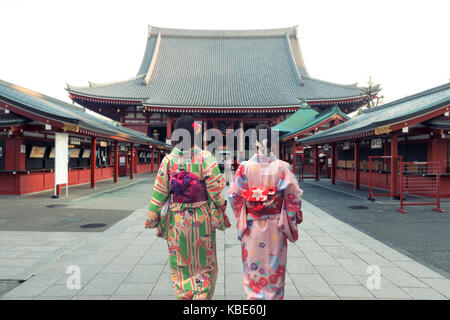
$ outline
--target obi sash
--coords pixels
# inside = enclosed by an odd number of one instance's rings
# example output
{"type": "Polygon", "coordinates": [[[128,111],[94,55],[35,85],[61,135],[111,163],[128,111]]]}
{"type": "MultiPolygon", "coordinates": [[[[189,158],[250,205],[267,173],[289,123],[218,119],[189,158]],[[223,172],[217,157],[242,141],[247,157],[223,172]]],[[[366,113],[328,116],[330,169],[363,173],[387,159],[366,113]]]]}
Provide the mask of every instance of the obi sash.
{"type": "Polygon", "coordinates": [[[205,181],[199,179],[196,175],[192,174],[185,171],[181,171],[174,174],[170,177],[169,188],[170,192],[173,196],[172,201],[175,203],[194,203],[208,200],[208,198],[205,181]]]}
{"type": "Polygon", "coordinates": [[[246,201],[246,206],[249,213],[255,215],[279,214],[281,212],[283,199],[282,196],[282,192],[277,192],[276,187],[270,188],[259,187],[255,188],[252,188],[243,192],[241,195],[246,201]]]}

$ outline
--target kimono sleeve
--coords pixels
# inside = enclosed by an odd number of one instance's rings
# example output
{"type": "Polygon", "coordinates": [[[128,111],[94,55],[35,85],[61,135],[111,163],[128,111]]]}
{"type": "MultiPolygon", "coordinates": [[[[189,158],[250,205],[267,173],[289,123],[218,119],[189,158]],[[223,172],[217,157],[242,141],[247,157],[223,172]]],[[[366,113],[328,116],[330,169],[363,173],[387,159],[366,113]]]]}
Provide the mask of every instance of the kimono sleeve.
{"type": "Polygon", "coordinates": [[[278,189],[283,191],[283,206],[279,224],[281,229],[292,243],[298,239],[298,229],[297,225],[302,222],[303,218],[301,208],[303,190],[299,186],[298,182],[292,171],[291,166],[287,165],[280,171],[280,176],[278,189]]]}
{"type": "Polygon", "coordinates": [[[158,170],[153,187],[150,203],[149,204],[147,218],[145,224],[146,228],[155,228],[160,220],[160,215],[162,207],[164,206],[168,199],[169,191],[169,160],[166,155],[163,159],[158,170]]]}
{"type": "Polygon", "coordinates": [[[204,152],[204,161],[203,163],[205,171],[204,170],[205,183],[208,195],[208,206],[210,210],[211,219],[211,223],[212,227],[223,231],[230,226],[228,218],[225,211],[225,201],[223,197],[222,192],[225,187],[225,182],[219,167],[215,158],[212,154],[208,152],[204,152]]]}
{"type": "Polygon", "coordinates": [[[247,213],[246,209],[245,200],[242,196],[243,192],[248,189],[247,179],[246,172],[246,163],[242,162],[239,166],[235,173],[233,180],[230,185],[228,192],[228,198],[229,196],[231,206],[237,221],[238,239],[242,239],[243,234],[247,226],[246,221],[247,217],[247,213]]]}

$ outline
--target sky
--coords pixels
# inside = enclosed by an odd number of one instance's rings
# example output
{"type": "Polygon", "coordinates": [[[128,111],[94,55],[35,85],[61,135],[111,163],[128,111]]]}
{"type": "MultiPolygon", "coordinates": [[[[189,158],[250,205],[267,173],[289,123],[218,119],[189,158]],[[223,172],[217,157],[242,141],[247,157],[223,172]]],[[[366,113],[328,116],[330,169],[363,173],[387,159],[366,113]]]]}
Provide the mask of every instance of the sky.
{"type": "Polygon", "coordinates": [[[67,83],[74,85],[87,85],[89,80],[96,83],[110,82],[130,78],[136,75],[144,53],[149,24],[161,27],[191,29],[253,29],[276,28],[298,25],[300,44],[306,66],[311,77],[342,84],[356,83],[364,87],[370,75],[383,89],[384,103],[436,86],[447,83],[450,79],[450,50],[448,14],[450,10],[450,0],[409,1],[397,0],[358,1],[342,0],[321,1],[281,0],[274,1],[234,0],[137,1],[53,0],[0,0],[0,79],[70,102],[65,88],[67,83]]]}

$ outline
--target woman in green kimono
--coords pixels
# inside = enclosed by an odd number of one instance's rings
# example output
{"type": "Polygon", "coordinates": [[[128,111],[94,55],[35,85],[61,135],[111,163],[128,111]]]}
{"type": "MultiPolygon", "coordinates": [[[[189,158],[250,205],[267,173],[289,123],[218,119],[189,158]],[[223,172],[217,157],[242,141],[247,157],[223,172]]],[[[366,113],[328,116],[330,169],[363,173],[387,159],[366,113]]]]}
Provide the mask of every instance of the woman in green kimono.
{"type": "Polygon", "coordinates": [[[198,134],[200,127],[191,116],[182,116],[176,122],[173,137],[177,135],[175,130],[184,129],[189,136],[187,140],[191,140],[190,149],[183,151],[175,146],[171,153],[163,158],[156,176],[150,201],[146,223],[147,228],[157,228],[157,236],[165,238],[168,242],[170,273],[174,288],[175,294],[178,299],[212,299],[218,271],[216,253],[216,229],[224,231],[230,224],[225,212],[226,202],[222,196],[225,183],[215,158],[210,152],[204,151],[194,144],[194,134],[198,134]],[[168,200],[170,202],[166,217],[161,217],[161,210],[168,200]]]}

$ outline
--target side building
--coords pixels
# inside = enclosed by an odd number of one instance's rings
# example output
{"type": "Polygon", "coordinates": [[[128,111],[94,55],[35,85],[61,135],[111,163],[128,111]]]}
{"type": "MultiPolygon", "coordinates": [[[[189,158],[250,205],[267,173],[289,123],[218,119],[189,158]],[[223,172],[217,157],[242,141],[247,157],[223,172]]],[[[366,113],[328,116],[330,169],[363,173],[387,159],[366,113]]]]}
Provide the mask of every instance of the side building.
{"type": "MultiPolygon", "coordinates": [[[[128,176],[132,179],[135,174],[156,171],[162,156],[170,150],[170,146],[136,131],[123,127],[109,119],[86,111],[83,107],[73,105],[5,81],[0,81],[0,194],[24,194],[55,189],[55,133],[68,133],[68,186],[89,183],[91,187],[95,187],[97,181],[111,179],[116,183],[119,176],[128,176]]],[[[61,186],[56,186],[58,191],[61,186]]]]}

